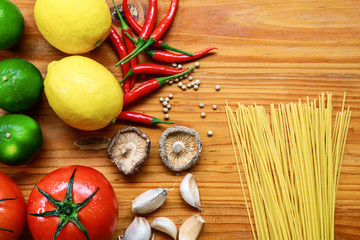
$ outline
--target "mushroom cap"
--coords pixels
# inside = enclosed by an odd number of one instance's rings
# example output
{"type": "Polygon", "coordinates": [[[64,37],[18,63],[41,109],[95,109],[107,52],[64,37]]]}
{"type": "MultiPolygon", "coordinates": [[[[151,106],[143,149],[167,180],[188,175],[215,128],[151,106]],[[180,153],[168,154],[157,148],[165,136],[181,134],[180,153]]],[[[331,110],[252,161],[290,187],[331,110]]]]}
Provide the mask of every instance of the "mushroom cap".
{"type": "Polygon", "coordinates": [[[118,167],[120,171],[127,175],[132,175],[139,171],[140,168],[147,159],[149,155],[151,143],[149,137],[144,133],[135,127],[129,127],[122,129],[118,130],[112,139],[107,148],[107,154],[111,161],[118,167]]]}
{"type": "Polygon", "coordinates": [[[202,150],[202,145],[201,141],[200,136],[197,131],[191,129],[184,126],[174,126],[176,127],[171,127],[164,131],[161,136],[159,142],[159,149],[160,155],[164,164],[171,170],[177,172],[186,170],[190,168],[195,165],[199,158],[201,154],[202,150]]]}

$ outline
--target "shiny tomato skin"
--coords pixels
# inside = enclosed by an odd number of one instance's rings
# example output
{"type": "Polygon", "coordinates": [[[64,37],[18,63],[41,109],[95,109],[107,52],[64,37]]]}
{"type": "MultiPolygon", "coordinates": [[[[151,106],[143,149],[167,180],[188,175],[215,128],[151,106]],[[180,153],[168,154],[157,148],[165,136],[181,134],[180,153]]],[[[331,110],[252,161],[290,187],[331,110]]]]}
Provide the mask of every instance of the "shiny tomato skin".
{"type": "Polygon", "coordinates": [[[24,197],[18,186],[16,184],[11,178],[4,174],[0,172],[0,199],[13,198],[17,198],[14,200],[9,200],[0,202],[0,228],[8,229],[15,233],[4,231],[0,231],[0,240],[14,240],[18,239],[24,230],[26,222],[25,211],[25,207],[26,205],[24,197]]]}
{"type": "MultiPolygon", "coordinates": [[[[117,202],[115,193],[111,185],[105,177],[101,173],[94,169],[86,166],[75,165],[61,168],[52,172],[47,175],[36,184],[39,188],[47,193],[55,199],[63,201],[67,190],[69,180],[75,168],[77,169],[74,176],[73,193],[73,199],[76,204],[82,202],[87,198],[98,188],[100,188],[88,204],[79,211],[78,218],[87,230],[91,240],[106,240],[110,238],[114,232],[117,224],[118,210],[117,202]]],[[[39,217],[27,215],[27,222],[32,236],[34,240],[52,240],[55,233],[59,222],[59,217],[55,216],[45,217],[39,217]]],[[[41,213],[53,210],[56,208],[34,187],[29,197],[26,213],[41,213]]],[[[70,221],[61,231],[55,240],[87,240],[82,231],[70,221]]]]}

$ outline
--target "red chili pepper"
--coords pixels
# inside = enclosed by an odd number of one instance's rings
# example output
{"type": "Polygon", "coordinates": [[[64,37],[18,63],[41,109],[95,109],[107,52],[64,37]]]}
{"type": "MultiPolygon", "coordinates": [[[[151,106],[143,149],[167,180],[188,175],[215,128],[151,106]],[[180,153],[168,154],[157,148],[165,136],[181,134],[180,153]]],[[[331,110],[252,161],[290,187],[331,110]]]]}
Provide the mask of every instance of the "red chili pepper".
{"type": "MultiPolygon", "coordinates": [[[[132,37],[132,33],[130,28],[129,27],[125,22],[122,17],[116,4],[114,0],[112,0],[113,4],[115,8],[119,19],[121,24],[121,26],[122,32],[121,30],[123,41],[124,41],[127,52],[132,52],[135,48],[135,44],[125,35],[127,34],[132,37]]],[[[134,86],[135,85],[136,77],[135,75],[132,75],[128,81],[128,83],[124,83],[124,92],[126,93],[130,91],[134,86]],[[126,85],[126,90],[125,88],[126,85]]],[[[138,64],[138,61],[136,56],[135,58],[131,59],[130,63],[130,67],[135,66],[138,64]]]]}
{"type": "Polygon", "coordinates": [[[129,70],[127,74],[120,82],[121,83],[127,79],[128,77],[133,75],[134,74],[146,74],[148,73],[153,74],[168,75],[172,75],[181,73],[187,70],[189,68],[183,69],[176,69],[167,67],[162,65],[154,64],[139,64],[135,66],[132,66],[129,70]]]}
{"type": "MultiPolygon", "coordinates": [[[[140,35],[142,28],[136,21],[132,15],[130,10],[128,6],[127,0],[123,0],[122,7],[123,5],[123,12],[126,19],[128,23],[134,32],[138,35],[140,35]]],[[[161,40],[157,40],[153,45],[155,47],[163,48],[166,49],[181,53],[192,56],[192,53],[187,52],[170,46],[168,44],[161,40]]]]}
{"type": "Polygon", "coordinates": [[[153,117],[140,113],[126,111],[122,111],[118,116],[117,119],[121,120],[125,120],[133,122],[138,123],[149,125],[154,125],[159,123],[170,124],[174,124],[174,122],[171,122],[163,121],[157,118],[153,117]]]}
{"type": "MultiPolygon", "coordinates": [[[[134,51],[124,58],[118,63],[122,64],[126,63],[136,56],[145,49],[160,39],[170,26],[175,16],[176,11],[178,6],[178,1],[180,0],[171,0],[171,4],[169,12],[167,14],[151,34],[145,44],[141,45],[141,46],[139,49],[140,43],[137,47],[138,49],[135,53],[134,51]]],[[[116,66],[119,64],[115,65],[116,66]]]]}
{"type": "Polygon", "coordinates": [[[151,33],[151,31],[153,31],[156,20],[157,4],[157,0],[150,0],[149,7],[145,21],[144,25],[139,35],[138,42],[137,46],[136,47],[133,51],[128,54],[128,56],[130,56],[135,53],[140,49],[141,49],[143,45],[147,43],[147,39],[148,40],[151,33]]]}
{"type": "Polygon", "coordinates": [[[168,52],[157,50],[150,50],[146,49],[144,50],[152,59],[164,62],[171,63],[175,63],[188,61],[197,59],[208,53],[208,52],[212,50],[217,49],[216,47],[210,47],[198,52],[194,53],[193,56],[190,56],[182,54],[176,54],[168,52]]]}
{"type": "MultiPolygon", "coordinates": [[[[122,41],[121,42],[121,38],[115,29],[111,26],[111,28],[109,36],[111,42],[119,58],[121,59],[125,56],[127,55],[127,51],[122,41]]],[[[123,64],[125,65],[121,65],[123,79],[125,77],[128,72],[130,68],[130,64],[123,64]]],[[[130,91],[130,89],[129,82],[125,81],[123,86],[125,94],[126,93],[130,91]]]]}
{"type": "Polygon", "coordinates": [[[124,95],[124,100],[123,104],[124,106],[144,96],[157,89],[164,84],[167,80],[181,76],[194,69],[193,65],[192,67],[183,72],[178,74],[165,77],[150,79],[152,80],[147,81],[140,85],[139,86],[128,93],[124,95]]]}

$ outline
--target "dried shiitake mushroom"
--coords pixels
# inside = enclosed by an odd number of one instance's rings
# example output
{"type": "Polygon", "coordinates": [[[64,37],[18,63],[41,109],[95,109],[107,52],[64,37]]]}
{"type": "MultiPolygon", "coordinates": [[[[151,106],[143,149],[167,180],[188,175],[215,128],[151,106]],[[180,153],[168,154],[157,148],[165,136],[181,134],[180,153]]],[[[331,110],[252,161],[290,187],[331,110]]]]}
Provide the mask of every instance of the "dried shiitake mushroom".
{"type": "Polygon", "coordinates": [[[118,130],[112,139],[108,146],[107,151],[108,156],[114,164],[118,167],[120,171],[127,175],[132,175],[138,172],[143,163],[147,160],[150,150],[150,140],[148,136],[137,128],[135,127],[129,127],[124,129],[118,130]]]}
{"type": "Polygon", "coordinates": [[[159,149],[161,158],[164,163],[170,170],[178,172],[179,171],[183,171],[188,169],[195,165],[201,154],[202,149],[202,145],[201,141],[200,136],[195,130],[182,126],[177,126],[166,129],[163,133],[160,138],[159,145],[159,149]]]}

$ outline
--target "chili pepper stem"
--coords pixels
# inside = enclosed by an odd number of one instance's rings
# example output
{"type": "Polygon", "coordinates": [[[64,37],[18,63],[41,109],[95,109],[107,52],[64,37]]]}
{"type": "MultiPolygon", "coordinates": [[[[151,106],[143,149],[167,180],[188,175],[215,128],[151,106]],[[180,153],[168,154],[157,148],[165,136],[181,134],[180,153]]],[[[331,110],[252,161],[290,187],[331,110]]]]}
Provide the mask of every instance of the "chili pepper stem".
{"type": "Polygon", "coordinates": [[[142,38],[139,38],[138,40],[138,44],[134,50],[125,57],[118,62],[115,66],[116,67],[121,64],[123,65],[124,64],[128,62],[136,56],[142,51],[153,43],[147,44],[149,42],[142,38]]]}
{"type": "Polygon", "coordinates": [[[138,43],[136,40],[127,33],[124,34],[133,42],[133,43],[137,45],[138,43]]]}
{"type": "Polygon", "coordinates": [[[161,48],[167,49],[175,52],[181,53],[186,55],[193,56],[193,53],[188,52],[172,47],[166,43],[164,42],[161,43],[161,48]]]}
{"type": "Polygon", "coordinates": [[[167,80],[174,78],[179,77],[193,70],[195,68],[192,66],[190,67],[186,70],[181,73],[169,76],[164,77],[156,78],[160,86],[164,84],[167,80]]]}
{"type": "Polygon", "coordinates": [[[129,27],[125,22],[121,15],[119,10],[117,6],[118,5],[116,5],[114,0],[112,0],[114,6],[116,10],[119,20],[120,20],[121,28],[124,30],[128,29],[129,27]]]}
{"type": "Polygon", "coordinates": [[[156,124],[160,123],[167,124],[173,124],[176,122],[169,122],[161,120],[155,117],[154,116],[151,120],[151,124],[156,124]]]}
{"type": "Polygon", "coordinates": [[[122,84],[127,78],[133,74],[134,74],[134,73],[131,68],[130,68],[128,72],[125,76],[120,82],[119,84],[122,84]]]}
{"type": "Polygon", "coordinates": [[[121,64],[125,64],[131,60],[131,59],[135,57],[141,52],[145,49],[150,46],[154,43],[155,43],[155,39],[151,37],[143,44],[140,40],[141,40],[141,37],[138,41],[138,45],[135,50],[122,60],[120,62],[121,64]],[[126,57],[131,56],[128,58],[126,57]],[[125,59],[127,60],[124,60],[125,59]]]}

